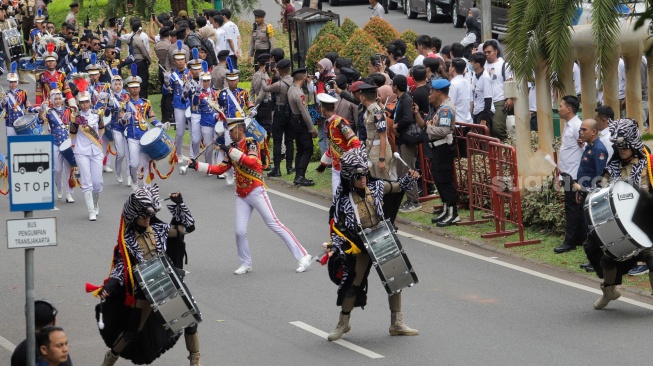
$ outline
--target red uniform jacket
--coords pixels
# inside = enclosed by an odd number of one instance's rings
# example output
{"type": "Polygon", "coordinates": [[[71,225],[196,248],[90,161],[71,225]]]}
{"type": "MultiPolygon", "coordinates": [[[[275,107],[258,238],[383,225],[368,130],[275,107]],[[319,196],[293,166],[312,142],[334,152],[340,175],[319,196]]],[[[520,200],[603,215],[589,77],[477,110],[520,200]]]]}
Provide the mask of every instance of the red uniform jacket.
{"type": "Polygon", "coordinates": [[[198,162],[197,171],[202,173],[219,175],[225,173],[233,166],[236,171],[235,175],[236,193],[239,197],[245,197],[255,188],[259,186],[265,186],[263,179],[262,164],[260,157],[260,148],[257,142],[251,138],[247,138],[235,143],[228,153],[229,161],[224,161],[218,165],[213,165],[198,162]]]}
{"type": "Polygon", "coordinates": [[[332,168],[340,172],[340,156],[345,152],[354,148],[359,148],[361,145],[360,141],[352,129],[348,121],[339,116],[335,115],[327,122],[326,131],[328,139],[329,147],[321,159],[321,164],[326,165],[332,164],[332,168]]]}

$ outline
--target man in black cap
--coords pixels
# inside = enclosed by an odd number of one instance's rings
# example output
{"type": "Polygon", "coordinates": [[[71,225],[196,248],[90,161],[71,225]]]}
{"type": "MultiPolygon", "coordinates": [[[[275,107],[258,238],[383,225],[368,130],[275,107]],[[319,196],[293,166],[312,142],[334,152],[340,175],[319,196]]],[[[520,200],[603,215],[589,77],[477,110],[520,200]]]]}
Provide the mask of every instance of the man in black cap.
{"type": "Polygon", "coordinates": [[[212,87],[216,90],[220,90],[224,89],[226,80],[226,74],[228,73],[227,64],[227,59],[229,56],[229,50],[222,50],[218,52],[218,64],[211,72],[212,87]]]}
{"type": "MultiPolygon", "coordinates": [[[[39,332],[42,328],[49,326],[54,326],[56,323],[56,316],[58,312],[56,308],[52,304],[45,300],[35,300],[35,334],[39,332]]],[[[11,357],[11,366],[27,366],[27,341],[24,340],[17,345],[11,357]]],[[[73,364],[69,356],[67,361],[61,364],[61,366],[70,366],[73,364]]],[[[39,360],[40,354],[38,347],[35,347],[36,356],[35,360],[39,360]]]]}
{"type": "MultiPolygon", "coordinates": [[[[168,56],[170,48],[172,44],[170,41],[170,27],[164,26],[159,29],[159,40],[155,45],[154,50],[160,67],[158,67],[158,77],[159,81],[163,86],[164,78],[163,70],[172,71],[167,68],[168,56]]],[[[161,110],[161,120],[164,122],[174,122],[174,115],[173,117],[174,110],[172,106],[172,94],[162,95],[160,102],[161,110]]]]}
{"type": "Polygon", "coordinates": [[[271,49],[273,48],[272,38],[274,35],[274,29],[272,25],[265,22],[265,11],[258,9],[253,12],[255,17],[248,55],[248,64],[252,63],[252,55],[256,61],[261,54],[269,54],[271,49]]]}
{"type": "MultiPolygon", "coordinates": [[[[264,85],[262,89],[265,92],[271,92],[274,103],[274,109],[272,129],[272,133],[274,142],[273,151],[273,155],[274,167],[267,177],[277,177],[281,176],[281,171],[280,166],[282,158],[282,146],[285,141],[286,149],[286,164],[287,174],[294,172],[293,163],[294,148],[293,141],[294,138],[292,125],[290,122],[291,111],[288,101],[288,92],[293,83],[293,78],[290,74],[290,61],[286,59],[280,59],[275,67],[279,74],[279,80],[270,85],[264,85]]],[[[271,72],[275,72],[274,68],[271,72]]]]}
{"type": "Polygon", "coordinates": [[[70,13],[66,16],[65,21],[68,24],[74,26],[74,29],[77,34],[78,30],[79,32],[78,25],[76,18],[76,15],[79,11],[79,5],[77,2],[73,2],[73,3],[69,5],[70,9],[70,13]]]}
{"type": "Polygon", "coordinates": [[[307,109],[306,97],[303,92],[302,87],[307,80],[307,72],[305,68],[302,68],[292,71],[293,84],[288,90],[288,101],[291,111],[291,123],[296,141],[296,148],[295,165],[296,169],[294,183],[295,185],[312,186],[316,183],[308,179],[304,176],[313,153],[313,143],[312,138],[317,138],[317,133],[307,109]]]}

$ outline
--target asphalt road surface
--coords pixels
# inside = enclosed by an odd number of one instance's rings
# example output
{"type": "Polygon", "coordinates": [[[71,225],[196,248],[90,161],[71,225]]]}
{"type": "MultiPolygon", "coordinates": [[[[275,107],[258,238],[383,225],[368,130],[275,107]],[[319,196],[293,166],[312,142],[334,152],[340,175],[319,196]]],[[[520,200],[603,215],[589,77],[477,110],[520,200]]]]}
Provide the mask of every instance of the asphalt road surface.
{"type": "MultiPolygon", "coordinates": [[[[650,339],[651,299],[626,295],[600,312],[591,308],[599,293],[596,281],[515,259],[400,226],[400,238],[421,282],[403,293],[403,309],[407,325],[420,330],[418,337],[391,337],[388,333],[390,318],[385,292],[375,272],[371,272],[368,307],[352,312],[352,331],[344,337],[345,342],[329,343],[324,337],[337,323],[339,308],[335,307],[336,287],[329,280],[325,268],[315,264],[304,274],[294,273],[297,264],[281,240],[266,227],[255,212],[248,229],[254,262],[254,272],[239,277],[232,274],[238,266],[234,235],[234,187],[212,178],[196,174],[176,175],[160,183],[162,195],[180,190],[197,222],[197,230],[188,236],[187,283],[205,318],[199,327],[203,365],[404,365],[568,365],[649,364],[652,355],[646,342],[650,339]]],[[[56,201],[57,210],[34,212],[34,217],[58,217],[58,247],[35,249],[35,297],[49,299],[59,310],[58,322],[67,332],[75,365],[99,365],[106,350],[98,332],[93,309],[99,300],[84,292],[85,282],[100,283],[106,277],[117,236],[120,211],[131,189],[116,182],[113,174],[104,173],[105,185],[100,200],[99,221],[89,222],[80,189],[75,191],[73,204],[56,201]]],[[[12,347],[25,338],[24,301],[24,251],[7,249],[4,244],[0,250],[0,365],[8,365],[12,347]]],[[[270,183],[270,197],[280,221],[290,228],[311,254],[317,254],[328,235],[327,210],[329,202],[306,193],[270,183]]],[[[167,366],[188,365],[183,340],[154,364],[167,366]]],[[[21,218],[23,213],[9,212],[8,197],[0,196],[1,219],[21,218]]],[[[0,152],[6,153],[6,139],[1,138],[0,152]]],[[[1,223],[0,236],[6,238],[6,225],[1,223]]],[[[165,208],[159,216],[165,220],[170,217],[165,208]]],[[[122,359],[117,365],[129,364],[122,359]]]]}

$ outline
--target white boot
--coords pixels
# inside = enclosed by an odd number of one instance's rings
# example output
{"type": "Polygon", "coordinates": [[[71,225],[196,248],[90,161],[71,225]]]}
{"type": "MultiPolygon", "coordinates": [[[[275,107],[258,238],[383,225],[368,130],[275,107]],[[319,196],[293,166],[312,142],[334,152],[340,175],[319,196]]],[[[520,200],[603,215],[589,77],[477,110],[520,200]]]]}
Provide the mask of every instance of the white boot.
{"type": "Polygon", "coordinates": [[[90,191],[86,191],[88,192],[84,192],[84,196],[87,208],[89,215],[89,221],[96,221],[96,217],[93,199],[93,193],[90,191]]]}
{"type": "Polygon", "coordinates": [[[73,198],[71,193],[67,193],[66,196],[65,201],[68,203],[73,203],[75,202],[73,198]]]}
{"type": "Polygon", "coordinates": [[[403,316],[401,312],[391,312],[391,325],[389,331],[392,336],[403,335],[410,336],[419,335],[419,331],[415,329],[409,327],[403,323],[403,316]]]}
{"type": "Polygon", "coordinates": [[[126,185],[130,187],[132,186],[132,179],[131,174],[128,174],[127,184],[126,185]]]}
{"type": "Polygon", "coordinates": [[[59,187],[58,189],[57,187],[57,199],[61,200],[63,197],[63,187],[59,187]]]}
{"type": "Polygon", "coordinates": [[[597,300],[594,304],[594,308],[598,310],[602,309],[606,307],[610,301],[618,299],[621,295],[619,291],[616,289],[616,285],[605,285],[603,282],[600,286],[603,293],[602,297],[597,300]]]}
{"type": "Polygon", "coordinates": [[[104,165],[103,167],[103,171],[109,173],[113,172],[113,168],[112,170],[108,165],[104,165]]]}
{"type": "Polygon", "coordinates": [[[117,170],[116,171],[116,178],[118,182],[119,183],[123,183],[123,181],[122,172],[121,172],[117,170]]]}
{"type": "Polygon", "coordinates": [[[103,362],[101,366],[112,366],[116,363],[119,358],[119,355],[114,355],[109,349],[105,355],[103,362]]]}
{"type": "Polygon", "coordinates": [[[99,216],[99,206],[98,202],[100,193],[98,191],[97,193],[93,193],[93,197],[94,211],[96,216],[99,216]]]}
{"type": "Polygon", "coordinates": [[[335,329],[328,335],[327,339],[330,341],[334,341],[340,339],[344,333],[348,333],[351,329],[349,324],[350,314],[345,315],[340,312],[339,320],[335,329]]]}

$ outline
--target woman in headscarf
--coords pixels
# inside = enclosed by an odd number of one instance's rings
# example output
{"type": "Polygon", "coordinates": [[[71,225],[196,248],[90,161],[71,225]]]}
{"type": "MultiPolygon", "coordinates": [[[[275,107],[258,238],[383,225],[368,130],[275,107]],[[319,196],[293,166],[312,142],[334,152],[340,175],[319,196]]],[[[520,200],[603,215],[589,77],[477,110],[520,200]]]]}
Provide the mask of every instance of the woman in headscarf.
{"type": "MultiPolygon", "coordinates": [[[[372,263],[359,234],[361,230],[375,227],[385,219],[383,200],[386,195],[399,193],[411,188],[419,177],[418,173],[411,169],[396,182],[375,179],[370,177],[369,172],[368,157],[362,149],[352,149],[341,155],[341,182],[336,191],[330,211],[331,244],[326,248],[329,256],[329,274],[332,280],[339,285],[337,303],[341,310],[337,326],[328,336],[329,341],[339,340],[343,334],[351,330],[349,323],[350,313],[356,306],[365,307],[367,297],[367,279],[372,263]]],[[[419,335],[418,331],[403,324],[401,304],[401,292],[388,296],[391,313],[391,324],[389,331],[391,335],[419,335]]]]}
{"type": "Polygon", "coordinates": [[[328,58],[324,58],[318,62],[316,67],[319,74],[316,87],[317,87],[316,91],[316,95],[322,93],[326,93],[325,86],[330,80],[334,80],[336,76],[333,70],[333,64],[328,58]]]}
{"type": "MultiPolygon", "coordinates": [[[[99,328],[106,345],[111,348],[105,355],[102,366],[113,366],[120,356],[137,364],[149,364],[175,345],[179,336],[165,329],[158,316],[152,316],[152,307],[146,298],[144,292],[135,281],[134,271],[137,265],[141,265],[167,252],[171,253],[173,265],[179,269],[182,264],[177,253],[181,249],[170,245],[169,239],[181,237],[186,233],[194,231],[194,220],[179,192],[170,194],[169,198],[174,204],[166,206],[172,215],[171,223],[165,223],[156,216],[160,208],[159,186],[155,183],[150,187],[140,188],[131,193],[124,205],[119,227],[118,242],[113,251],[113,258],[110,273],[101,288],[87,283],[87,291],[92,292],[104,301],[96,307],[96,317],[103,320],[104,325],[99,328]]],[[[196,323],[184,329],[185,339],[191,365],[200,366],[199,341],[196,323]]]]}
{"type": "Polygon", "coordinates": [[[467,30],[466,36],[462,39],[461,43],[465,48],[465,54],[468,59],[472,51],[472,46],[476,43],[480,43],[482,38],[481,35],[481,25],[478,19],[480,15],[480,10],[477,8],[471,8],[468,16],[465,21],[465,27],[467,30]]]}

